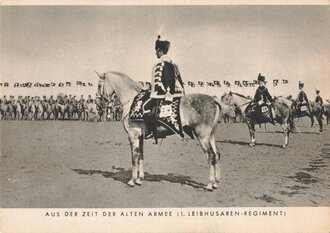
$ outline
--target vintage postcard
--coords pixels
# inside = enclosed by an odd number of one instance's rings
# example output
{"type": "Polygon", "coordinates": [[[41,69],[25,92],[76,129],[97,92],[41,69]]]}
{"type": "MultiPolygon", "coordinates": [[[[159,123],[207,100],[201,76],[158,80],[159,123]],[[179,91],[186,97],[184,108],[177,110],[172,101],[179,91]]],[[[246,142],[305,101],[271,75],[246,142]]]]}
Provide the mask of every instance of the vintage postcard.
{"type": "Polygon", "coordinates": [[[330,2],[298,2],[168,1],[62,1],[58,2],[22,1],[2,1],[0,11],[0,50],[1,56],[0,103],[0,232],[263,232],[330,232],[330,145],[329,141],[330,93],[330,2]]]}

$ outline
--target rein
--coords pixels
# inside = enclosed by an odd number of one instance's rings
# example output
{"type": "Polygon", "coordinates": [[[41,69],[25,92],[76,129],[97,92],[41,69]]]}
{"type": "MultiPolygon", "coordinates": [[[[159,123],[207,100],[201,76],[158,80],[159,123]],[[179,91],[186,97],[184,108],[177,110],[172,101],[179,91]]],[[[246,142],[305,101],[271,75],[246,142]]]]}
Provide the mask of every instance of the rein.
{"type": "Polygon", "coordinates": [[[231,93],[234,94],[238,96],[247,100],[251,100],[250,101],[240,105],[237,106],[241,107],[249,104],[252,102],[251,98],[249,98],[243,95],[233,92],[231,93]]]}
{"type": "Polygon", "coordinates": [[[232,94],[234,94],[245,99],[251,100],[251,98],[245,96],[237,93],[236,92],[232,92],[232,94]]]}

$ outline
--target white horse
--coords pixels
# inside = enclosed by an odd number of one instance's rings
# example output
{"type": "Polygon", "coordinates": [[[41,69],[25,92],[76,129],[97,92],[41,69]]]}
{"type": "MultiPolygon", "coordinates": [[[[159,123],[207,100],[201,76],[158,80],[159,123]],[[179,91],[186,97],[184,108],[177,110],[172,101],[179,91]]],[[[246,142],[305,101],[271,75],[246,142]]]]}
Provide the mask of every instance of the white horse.
{"type": "MultiPolygon", "coordinates": [[[[180,103],[180,116],[184,131],[189,135],[197,137],[203,150],[207,154],[209,165],[209,182],[205,189],[211,191],[219,186],[220,179],[220,153],[216,145],[215,138],[215,133],[218,119],[222,109],[221,104],[217,102],[214,98],[208,95],[200,94],[190,94],[182,97],[180,103]]],[[[129,117],[129,112],[131,104],[135,96],[141,92],[142,87],[139,83],[134,81],[124,74],[119,72],[107,72],[99,76],[99,81],[97,93],[100,97],[110,99],[111,94],[115,93],[122,104],[123,110],[122,118],[125,130],[128,135],[131,148],[132,162],[132,177],[128,183],[129,186],[141,185],[144,178],[143,158],[143,145],[145,130],[145,122],[133,122],[129,117]]],[[[169,130],[162,126],[158,126],[157,131],[163,133],[169,130]]]]}

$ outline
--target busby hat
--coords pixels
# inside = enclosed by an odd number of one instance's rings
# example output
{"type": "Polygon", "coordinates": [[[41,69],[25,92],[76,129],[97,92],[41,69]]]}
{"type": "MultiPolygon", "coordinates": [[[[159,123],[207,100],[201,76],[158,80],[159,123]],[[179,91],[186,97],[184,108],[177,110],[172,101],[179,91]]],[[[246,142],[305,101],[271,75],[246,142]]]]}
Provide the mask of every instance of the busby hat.
{"type": "Polygon", "coordinates": [[[260,81],[265,82],[265,76],[262,76],[260,72],[257,79],[260,83],[260,81]]]}
{"type": "Polygon", "coordinates": [[[303,84],[300,80],[299,82],[299,87],[303,87],[302,88],[304,87],[304,82],[303,84]]]}
{"type": "Polygon", "coordinates": [[[168,51],[170,46],[170,42],[166,40],[161,40],[161,36],[159,35],[158,34],[157,39],[155,43],[155,50],[160,50],[168,52],[166,51],[168,51]]]}

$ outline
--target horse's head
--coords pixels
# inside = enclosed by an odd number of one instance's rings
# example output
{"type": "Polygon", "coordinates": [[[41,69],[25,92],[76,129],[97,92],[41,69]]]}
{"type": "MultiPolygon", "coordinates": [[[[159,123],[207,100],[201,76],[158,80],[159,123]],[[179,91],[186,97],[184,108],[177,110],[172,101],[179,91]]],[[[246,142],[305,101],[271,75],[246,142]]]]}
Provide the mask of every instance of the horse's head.
{"type": "Polygon", "coordinates": [[[231,91],[228,93],[223,93],[225,94],[221,97],[221,101],[226,104],[231,105],[233,104],[233,96],[231,91]]]}
{"type": "Polygon", "coordinates": [[[101,97],[101,99],[105,99],[110,100],[110,98],[115,92],[113,88],[109,83],[110,82],[106,82],[107,75],[106,73],[100,74],[97,71],[96,73],[99,78],[98,82],[97,95],[101,97]]]}

